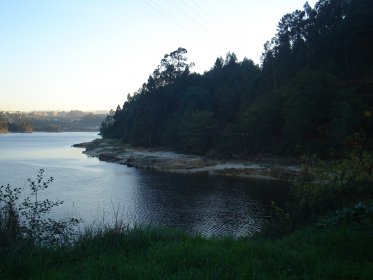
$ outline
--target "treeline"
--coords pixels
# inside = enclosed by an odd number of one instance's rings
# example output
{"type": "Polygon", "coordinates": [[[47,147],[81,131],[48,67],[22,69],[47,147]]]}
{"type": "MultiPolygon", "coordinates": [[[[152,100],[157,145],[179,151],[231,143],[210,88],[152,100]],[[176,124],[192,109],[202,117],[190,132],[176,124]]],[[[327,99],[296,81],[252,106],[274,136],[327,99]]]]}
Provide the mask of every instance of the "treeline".
{"type": "Polygon", "coordinates": [[[53,132],[80,131],[97,131],[106,114],[96,114],[78,111],[69,111],[71,112],[47,113],[41,113],[5,112],[0,112],[0,132],[30,132],[34,131],[53,132]]]}
{"type": "Polygon", "coordinates": [[[373,56],[371,39],[373,35],[373,6],[370,0],[319,0],[313,8],[306,2],[303,10],[297,10],[282,17],[278,25],[276,36],[265,44],[260,67],[248,59],[238,62],[235,53],[228,53],[225,58],[217,58],[213,67],[202,75],[190,72],[191,64],[187,62],[186,50],[182,48],[164,56],[160,64],[137,92],[128,96],[123,106],[112,112],[101,125],[100,132],[105,137],[118,138],[135,146],[154,147],[163,146],[191,153],[230,156],[245,156],[258,153],[284,155],[314,152],[325,155],[342,152],[347,147],[355,145],[371,145],[369,134],[372,128],[373,104],[373,56]]]}
{"type": "Polygon", "coordinates": [[[8,130],[7,122],[0,116],[0,132],[7,132],[8,130]]]}
{"type": "Polygon", "coordinates": [[[0,114],[0,133],[3,132],[32,132],[33,128],[30,119],[18,118],[14,121],[10,121],[6,118],[0,114]]]}

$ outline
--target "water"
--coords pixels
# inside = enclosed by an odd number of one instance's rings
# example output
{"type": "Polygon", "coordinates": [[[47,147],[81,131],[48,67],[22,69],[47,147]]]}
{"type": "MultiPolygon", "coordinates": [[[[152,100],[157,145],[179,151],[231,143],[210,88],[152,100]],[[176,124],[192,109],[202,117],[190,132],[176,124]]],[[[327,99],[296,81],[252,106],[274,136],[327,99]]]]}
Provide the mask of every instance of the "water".
{"type": "Polygon", "coordinates": [[[117,164],[102,162],[95,158],[90,158],[82,153],[82,149],[70,147],[72,144],[89,141],[99,137],[93,132],[0,134],[0,186],[9,183],[13,186],[19,186],[27,190],[28,186],[27,178],[35,178],[39,169],[45,169],[45,178],[52,176],[54,181],[42,196],[55,200],[64,200],[64,204],[55,209],[52,214],[56,218],[71,216],[83,219],[85,224],[102,221],[111,222],[119,218],[129,225],[140,224],[151,224],[175,227],[190,233],[197,233],[206,236],[226,235],[239,236],[250,234],[260,230],[268,206],[271,200],[283,201],[286,197],[288,184],[283,182],[219,177],[199,175],[183,175],[162,173],[132,168],[117,164]]]}

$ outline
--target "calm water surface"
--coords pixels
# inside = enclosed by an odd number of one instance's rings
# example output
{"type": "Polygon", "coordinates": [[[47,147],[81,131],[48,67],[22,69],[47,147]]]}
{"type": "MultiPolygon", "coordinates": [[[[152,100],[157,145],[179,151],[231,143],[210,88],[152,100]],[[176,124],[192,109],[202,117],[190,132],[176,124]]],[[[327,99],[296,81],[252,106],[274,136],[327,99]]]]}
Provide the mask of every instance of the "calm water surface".
{"type": "Polygon", "coordinates": [[[260,230],[266,208],[271,200],[285,200],[289,184],[283,182],[217,177],[212,176],[168,174],[136,169],[117,164],[102,162],[95,158],[90,158],[83,154],[81,148],[71,148],[72,144],[89,141],[99,137],[96,133],[86,132],[68,133],[0,134],[0,185],[9,184],[27,189],[27,178],[34,178],[40,168],[45,169],[45,177],[53,177],[54,181],[43,195],[49,198],[63,200],[64,204],[55,209],[53,213],[55,217],[73,216],[81,218],[88,224],[98,221],[112,222],[117,216],[129,224],[151,224],[175,227],[190,233],[197,233],[207,236],[223,235],[242,236],[260,230]]]}

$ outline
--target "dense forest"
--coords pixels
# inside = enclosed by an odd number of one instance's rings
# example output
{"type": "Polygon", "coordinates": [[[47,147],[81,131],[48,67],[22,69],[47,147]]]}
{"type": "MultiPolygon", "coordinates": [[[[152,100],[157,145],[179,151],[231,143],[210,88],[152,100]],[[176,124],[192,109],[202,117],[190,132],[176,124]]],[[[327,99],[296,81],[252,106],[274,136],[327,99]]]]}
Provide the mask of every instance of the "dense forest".
{"type": "Polygon", "coordinates": [[[373,106],[373,6],[371,0],[319,0],[313,8],[306,2],[303,9],[284,15],[279,22],[276,36],[265,43],[260,66],[249,59],[237,60],[235,53],[228,53],[225,58],[219,57],[211,69],[203,74],[191,73],[192,64],[187,61],[187,49],[180,48],[164,56],[159,65],[138,91],[128,96],[124,104],[109,114],[101,125],[100,131],[103,137],[119,139],[134,146],[170,148],[190,153],[242,157],[255,154],[286,155],[297,155],[310,152],[325,156],[342,153],[347,148],[358,145],[372,148],[370,137],[372,128],[373,106]]]}

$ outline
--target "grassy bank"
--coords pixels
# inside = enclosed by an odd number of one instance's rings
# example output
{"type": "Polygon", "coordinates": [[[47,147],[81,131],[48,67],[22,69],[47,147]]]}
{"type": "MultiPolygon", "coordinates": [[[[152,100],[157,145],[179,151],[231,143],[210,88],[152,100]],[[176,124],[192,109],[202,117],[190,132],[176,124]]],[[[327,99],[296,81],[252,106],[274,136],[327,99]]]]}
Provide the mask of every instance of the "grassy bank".
{"type": "Polygon", "coordinates": [[[171,229],[143,228],[95,231],[83,234],[73,247],[52,247],[44,248],[23,243],[0,251],[0,279],[373,279],[373,246],[372,242],[373,230],[371,219],[357,223],[323,229],[313,226],[297,231],[287,237],[278,240],[260,239],[251,240],[226,238],[220,239],[207,239],[188,235],[171,229]]]}

